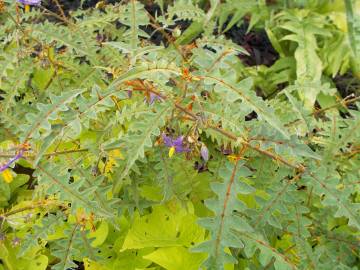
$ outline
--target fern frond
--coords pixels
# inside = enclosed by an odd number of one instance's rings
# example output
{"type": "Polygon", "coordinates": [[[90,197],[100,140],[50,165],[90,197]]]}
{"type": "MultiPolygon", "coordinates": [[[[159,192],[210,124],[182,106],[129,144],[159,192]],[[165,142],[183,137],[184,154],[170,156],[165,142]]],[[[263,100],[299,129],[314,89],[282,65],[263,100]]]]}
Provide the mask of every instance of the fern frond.
{"type": "Polygon", "coordinates": [[[254,192],[253,188],[242,181],[242,177],[247,177],[252,173],[245,167],[243,161],[237,161],[234,165],[227,163],[220,169],[220,176],[224,182],[216,182],[210,186],[217,196],[217,199],[206,200],[206,206],[215,213],[214,217],[200,219],[198,223],[210,231],[211,240],[204,242],[192,250],[198,252],[207,252],[209,256],[204,265],[212,269],[223,269],[225,263],[235,263],[236,261],[232,255],[225,252],[226,248],[232,247],[235,248],[244,248],[243,240],[235,234],[232,230],[249,231],[253,231],[247,220],[241,214],[246,208],[244,204],[237,198],[237,194],[248,194],[254,192]]]}
{"type": "Polygon", "coordinates": [[[51,125],[49,120],[53,120],[57,119],[57,113],[60,111],[65,111],[69,108],[65,105],[70,102],[78,95],[85,91],[85,89],[78,89],[80,90],[75,90],[65,93],[61,96],[54,96],[50,97],[51,101],[51,104],[38,104],[39,115],[33,114],[28,114],[27,116],[28,124],[21,127],[24,131],[24,135],[21,139],[25,142],[31,139],[35,139],[40,137],[40,130],[43,130],[47,135],[51,130],[51,125]]]}
{"type": "Polygon", "coordinates": [[[136,0],[131,0],[124,8],[120,21],[124,24],[130,27],[129,32],[128,30],[124,37],[129,37],[130,41],[129,43],[132,50],[134,50],[137,48],[139,41],[139,36],[145,37],[149,36],[144,32],[138,28],[143,25],[147,25],[149,23],[149,19],[144,9],[143,5],[136,0]]]}
{"type": "Polygon", "coordinates": [[[129,173],[132,167],[139,158],[145,158],[145,149],[153,146],[152,140],[153,136],[160,136],[160,129],[165,123],[165,119],[171,107],[165,103],[158,106],[156,112],[149,112],[142,116],[146,117],[142,122],[138,122],[124,139],[127,143],[128,147],[127,146],[126,156],[128,157],[126,165],[121,174],[114,184],[114,190],[116,190],[121,180],[125,178],[129,173]]]}
{"type": "Polygon", "coordinates": [[[74,181],[72,184],[70,178],[70,173],[61,171],[58,165],[47,164],[43,167],[38,164],[38,169],[36,173],[39,178],[39,182],[46,190],[47,194],[53,194],[58,195],[60,199],[64,201],[68,201],[72,203],[72,209],[74,212],[78,208],[77,206],[81,207],[89,213],[97,213],[107,217],[111,217],[113,213],[109,213],[108,210],[102,208],[97,200],[92,200],[94,195],[94,191],[98,188],[97,186],[85,187],[87,186],[84,182],[85,180],[74,181]],[[57,172],[56,177],[52,172],[57,172]]]}
{"type": "Polygon", "coordinates": [[[245,79],[239,83],[235,80],[233,72],[229,72],[225,74],[221,74],[218,70],[217,72],[210,75],[202,76],[206,84],[215,83],[215,87],[214,89],[217,93],[225,95],[225,99],[230,102],[235,102],[240,99],[245,105],[253,109],[257,114],[271,125],[287,138],[290,136],[288,134],[277,118],[272,110],[261,98],[256,96],[255,92],[251,92],[252,83],[252,79],[245,79]]]}
{"type": "Polygon", "coordinates": [[[192,1],[185,0],[181,0],[179,1],[175,1],[172,6],[171,4],[168,8],[167,15],[167,17],[171,19],[176,19],[173,21],[180,20],[189,20],[202,22],[205,18],[205,14],[203,10],[194,5],[193,5],[192,1]]]}

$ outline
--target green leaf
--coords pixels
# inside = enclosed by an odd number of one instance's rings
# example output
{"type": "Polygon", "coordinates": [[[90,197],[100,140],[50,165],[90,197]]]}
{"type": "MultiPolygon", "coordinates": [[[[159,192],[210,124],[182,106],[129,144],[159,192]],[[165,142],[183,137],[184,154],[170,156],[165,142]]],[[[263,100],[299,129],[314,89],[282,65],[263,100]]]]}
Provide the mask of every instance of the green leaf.
{"type": "Polygon", "coordinates": [[[52,68],[45,69],[39,68],[40,69],[36,69],[33,74],[33,79],[32,81],[37,88],[42,91],[46,89],[50,83],[55,73],[55,70],[52,68]]]}
{"type": "Polygon", "coordinates": [[[102,221],[100,224],[100,225],[95,231],[90,233],[88,236],[90,238],[96,238],[91,242],[91,246],[93,247],[96,247],[102,245],[106,239],[108,235],[109,231],[109,227],[107,222],[106,221],[102,221]]]}
{"type": "Polygon", "coordinates": [[[9,184],[11,191],[12,192],[16,191],[15,190],[23,185],[29,181],[30,177],[29,175],[23,174],[17,174],[13,181],[9,184]]]}
{"type": "Polygon", "coordinates": [[[0,185],[0,203],[1,203],[5,202],[9,200],[11,195],[11,190],[9,184],[6,183],[1,176],[0,185]]]}
{"type": "Polygon", "coordinates": [[[134,250],[127,250],[119,253],[116,260],[111,264],[110,265],[111,269],[126,269],[131,270],[144,269],[148,269],[150,268],[146,268],[153,262],[144,257],[154,250],[151,248],[144,248],[146,249],[134,250]]]}
{"type": "Polygon", "coordinates": [[[120,17],[120,21],[124,24],[130,26],[130,30],[128,34],[130,37],[130,44],[132,49],[135,50],[139,41],[138,38],[139,35],[145,36],[143,35],[148,36],[146,34],[141,31],[140,32],[139,26],[143,25],[147,25],[149,21],[149,19],[146,13],[145,12],[142,4],[135,0],[131,0],[125,7],[124,14],[120,17]]]}
{"type": "Polygon", "coordinates": [[[207,252],[209,256],[204,264],[211,269],[222,269],[226,263],[236,263],[235,259],[232,255],[225,252],[226,248],[245,248],[242,239],[235,234],[232,230],[241,231],[253,231],[246,218],[236,214],[244,211],[246,207],[237,197],[237,193],[248,194],[252,188],[244,188],[244,184],[240,179],[249,175],[248,169],[243,167],[244,163],[239,161],[235,164],[226,163],[220,170],[219,174],[224,181],[220,183],[213,183],[212,188],[218,199],[211,199],[206,201],[206,206],[215,213],[214,217],[205,218],[198,220],[201,225],[210,231],[211,239],[202,243],[193,249],[194,252],[207,252]]]}
{"type": "Polygon", "coordinates": [[[172,211],[165,206],[160,205],[153,207],[153,213],[140,217],[138,213],[135,216],[134,221],[125,239],[122,250],[133,249],[139,249],[147,247],[178,247],[183,246],[188,247],[204,239],[204,230],[196,224],[196,217],[193,215],[186,212],[185,210],[178,206],[172,211]]]}
{"type": "Polygon", "coordinates": [[[186,248],[182,247],[168,247],[164,248],[159,248],[155,251],[143,257],[150,260],[164,268],[168,270],[196,270],[200,269],[201,264],[206,257],[205,254],[194,253],[190,253],[186,248]]]}
{"type": "Polygon", "coordinates": [[[222,76],[221,78],[221,74],[215,74],[215,76],[203,76],[207,82],[214,82],[216,85],[214,90],[220,94],[224,94],[228,102],[232,103],[240,99],[243,103],[252,109],[263,119],[276,129],[287,138],[289,138],[289,135],[270,107],[259,97],[256,96],[255,92],[251,90],[253,82],[251,78],[245,79],[238,83],[234,82],[234,73],[230,72],[222,76]]]}
{"type": "Polygon", "coordinates": [[[77,96],[85,91],[87,89],[79,89],[71,91],[65,93],[60,96],[52,96],[51,99],[52,103],[48,105],[49,104],[43,104],[39,103],[37,106],[39,112],[37,115],[32,113],[27,114],[27,119],[30,123],[26,125],[22,126],[23,131],[24,135],[23,136],[23,140],[26,141],[32,138],[36,139],[40,137],[40,133],[39,130],[42,129],[46,130],[46,132],[49,132],[51,128],[51,124],[49,123],[49,119],[56,119],[58,111],[66,111],[67,109],[66,104],[70,102],[77,96]]]}
{"type": "Polygon", "coordinates": [[[143,122],[139,123],[134,131],[128,135],[128,137],[124,140],[128,142],[127,161],[126,165],[121,174],[114,184],[113,190],[116,191],[121,180],[125,178],[128,174],[135,163],[139,158],[144,158],[145,149],[152,147],[152,137],[160,135],[160,131],[159,127],[163,126],[165,122],[165,118],[167,114],[171,107],[166,104],[162,104],[164,105],[159,106],[156,112],[148,112],[143,122]]]}
{"type": "Polygon", "coordinates": [[[49,261],[47,256],[43,255],[39,254],[41,255],[39,255],[30,261],[28,270],[29,269],[39,270],[43,270],[47,269],[48,265],[48,261],[49,261]]]}

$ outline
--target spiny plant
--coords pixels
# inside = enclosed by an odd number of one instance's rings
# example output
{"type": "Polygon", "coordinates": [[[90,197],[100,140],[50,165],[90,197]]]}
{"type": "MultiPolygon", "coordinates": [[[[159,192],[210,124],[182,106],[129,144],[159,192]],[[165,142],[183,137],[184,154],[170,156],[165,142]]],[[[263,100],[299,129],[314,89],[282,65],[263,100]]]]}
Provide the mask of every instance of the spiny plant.
{"type": "Polygon", "coordinates": [[[64,12],[61,1],[43,1],[42,5],[29,6],[39,1],[6,1],[0,1],[1,72],[0,77],[0,159],[0,270],[25,269],[130,269],[194,269],[359,269],[359,193],[359,152],[360,122],[358,89],[346,97],[336,85],[336,77],[353,72],[352,83],[357,81],[359,3],[355,1],[286,1],[232,1],[202,0],[154,1],[152,11],[147,3],[133,0],[112,4],[102,1],[93,8],[64,12]],[[250,40],[263,28],[279,57],[273,65],[246,66],[239,56],[250,54],[247,49],[227,38],[226,33],[246,21],[245,33],[250,40]],[[161,36],[161,45],[152,43],[154,36],[161,36]],[[55,5],[59,13],[46,9],[49,4],[55,5]]]}

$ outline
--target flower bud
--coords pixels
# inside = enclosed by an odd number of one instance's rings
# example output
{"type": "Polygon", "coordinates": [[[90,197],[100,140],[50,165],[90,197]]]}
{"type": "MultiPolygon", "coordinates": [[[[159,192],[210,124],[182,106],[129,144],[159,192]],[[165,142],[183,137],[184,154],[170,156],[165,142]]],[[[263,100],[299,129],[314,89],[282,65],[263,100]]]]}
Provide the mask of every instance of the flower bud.
{"type": "Polygon", "coordinates": [[[181,31],[177,26],[173,31],[172,33],[173,37],[177,38],[180,37],[181,33],[181,31]]]}
{"type": "Polygon", "coordinates": [[[208,161],[209,157],[209,153],[208,148],[204,145],[206,144],[202,144],[200,152],[201,153],[201,157],[202,157],[204,161],[208,161]]]}

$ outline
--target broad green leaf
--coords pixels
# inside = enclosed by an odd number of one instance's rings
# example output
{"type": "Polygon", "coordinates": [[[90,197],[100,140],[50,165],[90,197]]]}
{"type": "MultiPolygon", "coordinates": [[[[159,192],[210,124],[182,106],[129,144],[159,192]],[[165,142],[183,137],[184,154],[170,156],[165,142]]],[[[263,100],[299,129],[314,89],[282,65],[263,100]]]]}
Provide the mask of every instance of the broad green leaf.
{"type": "Polygon", "coordinates": [[[41,68],[37,69],[36,69],[33,74],[33,82],[36,87],[40,90],[42,91],[46,89],[48,87],[52,80],[55,73],[55,70],[52,68],[45,69],[41,68]]]}
{"type": "Polygon", "coordinates": [[[150,260],[168,270],[196,270],[200,269],[201,264],[206,257],[206,254],[194,253],[190,253],[186,248],[182,247],[167,247],[163,248],[159,248],[153,252],[143,257],[150,260]]]}
{"type": "Polygon", "coordinates": [[[90,238],[96,238],[91,242],[91,246],[93,247],[96,247],[102,245],[106,239],[108,235],[109,229],[108,223],[106,221],[102,221],[100,225],[96,230],[97,231],[92,232],[87,236],[90,238]]]}
{"type": "Polygon", "coordinates": [[[178,247],[183,246],[188,247],[204,239],[204,230],[197,225],[195,216],[186,212],[187,211],[178,206],[175,211],[172,211],[165,206],[155,206],[152,213],[140,217],[138,213],[135,216],[134,221],[125,239],[122,250],[133,249],[139,249],[147,247],[178,247]]]}

